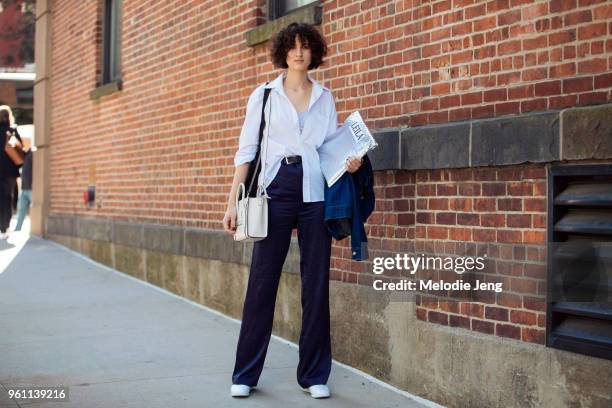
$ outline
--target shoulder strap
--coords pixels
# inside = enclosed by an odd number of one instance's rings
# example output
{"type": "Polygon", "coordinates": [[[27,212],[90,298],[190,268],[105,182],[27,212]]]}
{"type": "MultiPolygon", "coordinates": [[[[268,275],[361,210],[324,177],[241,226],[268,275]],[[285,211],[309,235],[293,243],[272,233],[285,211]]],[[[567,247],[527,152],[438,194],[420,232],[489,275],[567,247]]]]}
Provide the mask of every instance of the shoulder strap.
{"type": "MultiPolygon", "coordinates": [[[[265,125],[265,106],[271,90],[270,88],[264,88],[264,94],[261,113],[261,119],[259,133],[259,147],[261,147],[261,145],[263,137],[263,132],[265,125]]],[[[266,82],[267,86],[268,82],[266,82]]]]}
{"type": "MultiPolygon", "coordinates": [[[[264,88],[264,94],[261,113],[261,118],[259,132],[258,148],[255,159],[255,166],[249,172],[247,179],[251,179],[249,185],[246,191],[246,196],[254,196],[252,189],[254,183],[259,177],[260,170],[261,166],[261,161],[262,143],[265,125],[265,106],[270,94],[271,88],[264,88]]],[[[269,83],[267,80],[266,85],[269,83]]]]}

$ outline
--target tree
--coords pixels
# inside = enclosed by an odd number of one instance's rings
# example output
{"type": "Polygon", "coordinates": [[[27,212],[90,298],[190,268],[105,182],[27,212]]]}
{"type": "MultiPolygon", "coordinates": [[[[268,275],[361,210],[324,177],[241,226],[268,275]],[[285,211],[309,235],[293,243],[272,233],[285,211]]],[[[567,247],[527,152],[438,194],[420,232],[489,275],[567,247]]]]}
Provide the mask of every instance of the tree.
{"type": "MultiPolygon", "coordinates": [[[[35,22],[35,6],[36,0],[1,0],[2,9],[6,9],[12,7],[20,7],[21,11],[19,19],[16,27],[8,26],[0,27],[0,39],[2,40],[19,43],[19,49],[17,53],[20,59],[24,63],[29,63],[34,62],[35,22]]],[[[14,56],[8,55],[0,59],[0,66],[13,66],[14,56]]]]}

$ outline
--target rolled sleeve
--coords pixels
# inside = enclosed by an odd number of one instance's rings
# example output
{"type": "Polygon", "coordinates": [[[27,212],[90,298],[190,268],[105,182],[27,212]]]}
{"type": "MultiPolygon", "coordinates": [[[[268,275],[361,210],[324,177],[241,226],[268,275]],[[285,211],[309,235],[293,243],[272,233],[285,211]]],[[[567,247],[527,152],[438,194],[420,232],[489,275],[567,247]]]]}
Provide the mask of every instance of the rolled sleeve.
{"type": "Polygon", "coordinates": [[[245,119],[241,131],[239,139],[239,146],[234,157],[234,163],[235,167],[253,160],[257,152],[259,141],[259,129],[261,122],[261,111],[263,99],[263,91],[264,87],[263,85],[254,90],[249,97],[247,104],[245,119]]]}

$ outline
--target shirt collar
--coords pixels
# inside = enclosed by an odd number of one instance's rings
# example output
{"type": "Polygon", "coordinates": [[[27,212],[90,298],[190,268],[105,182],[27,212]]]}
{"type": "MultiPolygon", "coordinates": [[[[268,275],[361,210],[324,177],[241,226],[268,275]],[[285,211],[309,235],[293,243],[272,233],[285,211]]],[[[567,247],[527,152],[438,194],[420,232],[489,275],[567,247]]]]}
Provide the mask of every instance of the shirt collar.
{"type": "MultiPolygon", "coordinates": [[[[313,84],[311,99],[308,110],[325,90],[329,92],[329,89],[321,84],[317,81],[307,72],[307,76],[313,84]]],[[[269,82],[265,87],[266,88],[276,89],[275,90],[289,100],[287,96],[284,91],[283,82],[283,78],[285,78],[287,74],[287,70],[283,70],[274,80],[269,82]]]]}

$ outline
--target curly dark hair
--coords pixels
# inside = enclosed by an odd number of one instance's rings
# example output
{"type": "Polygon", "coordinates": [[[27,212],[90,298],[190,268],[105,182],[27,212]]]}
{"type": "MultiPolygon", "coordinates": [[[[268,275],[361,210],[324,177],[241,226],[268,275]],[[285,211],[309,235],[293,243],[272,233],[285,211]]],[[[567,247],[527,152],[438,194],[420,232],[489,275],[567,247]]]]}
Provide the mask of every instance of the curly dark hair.
{"type": "Polygon", "coordinates": [[[288,51],[294,47],[296,35],[298,36],[303,47],[310,47],[312,58],[307,70],[309,70],[317,68],[324,63],[323,59],[327,53],[327,45],[325,39],[313,25],[301,22],[293,22],[278,32],[274,37],[272,42],[271,55],[272,62],[276,68],[289,68],[286,62],[288,51]]]}

